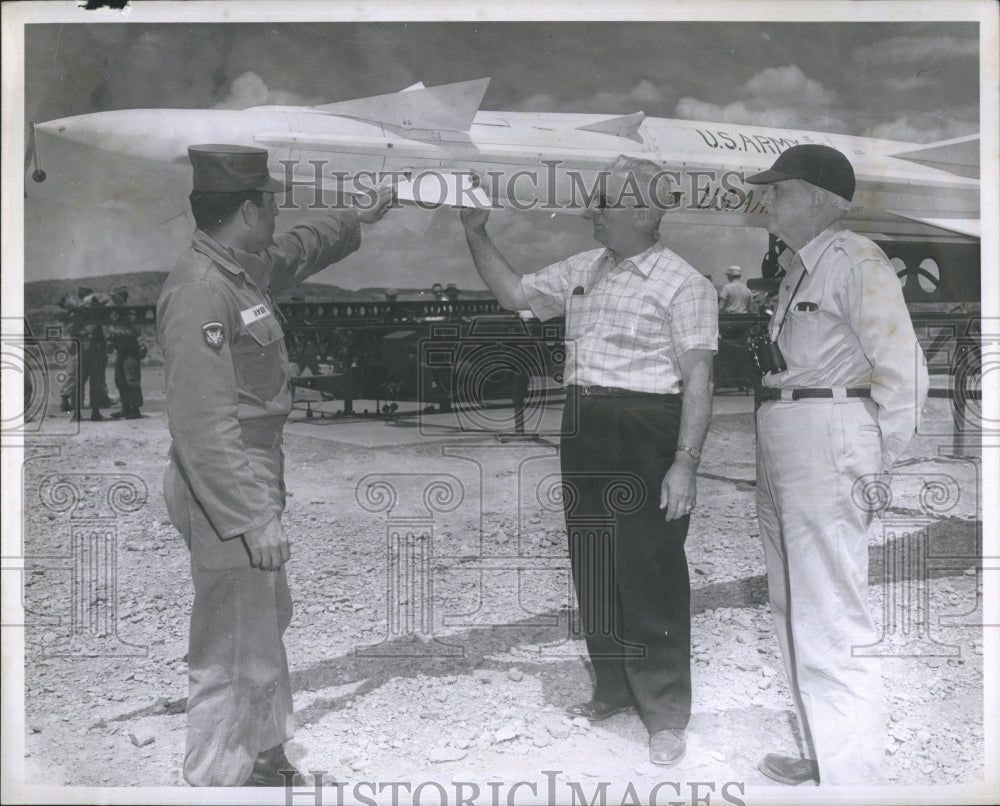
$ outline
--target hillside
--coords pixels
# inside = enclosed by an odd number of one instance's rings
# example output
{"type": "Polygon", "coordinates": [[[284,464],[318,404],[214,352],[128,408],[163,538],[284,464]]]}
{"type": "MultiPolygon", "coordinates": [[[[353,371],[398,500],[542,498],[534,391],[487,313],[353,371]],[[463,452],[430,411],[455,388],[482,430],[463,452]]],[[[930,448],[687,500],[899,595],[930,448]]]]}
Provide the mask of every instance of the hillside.
{"type": "MultiPolygon", "coordinates": [[[[88,286],[99,292],[107,293],[114,287],[125,284],[129,289],[129,302],[133,304],[155,304],[167,275],[166,271],[148,271],[55,280],[43,280],[26,282],[24,286],[24,306],[26,311],[38,310],[57,305],[62,296],[74,293],[80,285],[88,286]]],[[[368,300],[381,298],[380,290],[351,291],[334,285],[307,282],[302,284],[291,294],[283,295],[280,299],[345,301],[368,300]]]]}

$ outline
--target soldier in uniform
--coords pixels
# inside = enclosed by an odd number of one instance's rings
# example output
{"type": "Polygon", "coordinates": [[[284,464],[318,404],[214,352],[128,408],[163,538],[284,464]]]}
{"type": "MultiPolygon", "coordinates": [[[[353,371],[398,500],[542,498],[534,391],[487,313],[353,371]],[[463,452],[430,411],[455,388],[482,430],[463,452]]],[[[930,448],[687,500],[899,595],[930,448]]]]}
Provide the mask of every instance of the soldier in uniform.
{"type": "MultiPolygon", "coordinates": [[[[115,349],[115,382],[122,408],[110,416],[114,419],[138,419],[142,417],[140,410],[143,403],[141,384],[141,360],[146,356],[146,347],[139,342],[139,331],[133,322],[124,319],[112,329],[112,342],[115,349]]],[[[128,300],[128,289],[124,286],[118,286],[111,291],[112,305],[119,306],[126,305],[128,300]]]]}
{"type": "MultiPolygon", "coordinates": [[[[88,386],[92,421],[105,420],[99,409],[112,405],[107,392],[106,372],[108,361],[108,346],[103,326],[98,321],[74,316],[70,329],[71,336],[78,340],[80,355],[79,362],[71,362],[70,370],[60,392],[62,400],[61,407],[63,411],[72,411],[74,420],[79,420],[84,398],[84,387],[88,386]]],[[[59,304],[70,313],[85,307],[102,307],[108,304],[108,297],[86,286],[79,286],[76,297],[63,298],[59,304]]]]}
{"type": "MultiPolygon", "coordinates": [[[[70,361],[67,370],[66,378],[60,389],[61,403],[61,411],[66,412],[76,411],[82,404],[78,405],[77,396],[79,390],[78,385],[83,353],[81,344],[77,349],[81,350],[78,360],[70,361]]],[[[76,340],[81,336],[81,328],[73,314],[83,303],[84,298],[93,293],[93,289],[86,286],[79,286],[75,295],[64,295],[59,301],[59,305],[66,313],[69,335],[76,340]]]]}
{"type": "Polygon", "coordinates": [[[282,786],[295,774],[282,745],[293,736],[292,696],[282,636],[291,618],[292,603],[283,565],[289,558],[289,544],[281,522],[284,500],[282,429],[291,408],[290,372],[281,323],[271,295],[287,289],[355,251],[360,245],[360,224],[379,221],[392,200],[389,189],[380,189],[367,207],[333,211],[273,238],[277,208],[273,194],[286,188],[268,175],[266,150],[232,145],[190,146],[194,188],[190,200],[197,228],[190,245],[167,279],[158,302],[157,321],[164,357],[167,408],[172,442],[163,488],[170,517],[190,546],[195,595],[190,623],[188,722],[184,777],[192,786],[282,786]]]}

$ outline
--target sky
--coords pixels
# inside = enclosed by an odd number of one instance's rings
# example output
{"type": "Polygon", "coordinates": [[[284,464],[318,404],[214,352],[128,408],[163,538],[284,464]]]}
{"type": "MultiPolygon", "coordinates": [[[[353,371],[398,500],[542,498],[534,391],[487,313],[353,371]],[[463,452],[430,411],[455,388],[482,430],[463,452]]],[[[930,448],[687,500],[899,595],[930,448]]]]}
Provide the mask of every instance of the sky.
{"type": "MultiPolygon", "coordinates": [[[[263,104],[320,104],[398,91],[420,80],[430,86],[490,76],[483,110],[621,113],[815,130],[924,143],[979,132],[979,29],[974,22],[889,22],[636,22],[184,23],[34,24],[25,27],[25,121],[40,121],[103,110],[138,108],[241,108],[263,104]]],[[[25,281],[168,268],[189,240],[193,224],[187,209],[190,169],[142,164],[45,137],[39,139],[39,156],[49,180],[25,185],[25,281]]],[[[455,210],[440,210],[424,237],[415,236],[389,219],[365,231],[362,250],[313,278],[348,288],[374,286],[427,287],[436,281],[480,290],[455,210]]],[[[506,211],[494,212],[489,229],[497,245],[519,271],[529,271],[595,245],[589,223],[581,218],[506,211]]],[[[663,241],[720,285],[727,265],[743,264],[745,277],[758,276],[767,238],[762,230],[706,226],[670,227],[662,228],[663,241]]],[[[279,229],[305,215],[286,211],[279,219],[279,229]]]]}

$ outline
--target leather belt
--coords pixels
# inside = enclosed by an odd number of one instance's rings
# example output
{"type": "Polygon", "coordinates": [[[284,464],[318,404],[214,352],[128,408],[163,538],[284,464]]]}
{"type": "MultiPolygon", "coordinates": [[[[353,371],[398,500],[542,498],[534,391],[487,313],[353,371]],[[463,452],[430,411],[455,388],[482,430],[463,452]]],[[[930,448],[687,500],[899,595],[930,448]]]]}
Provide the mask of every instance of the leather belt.
{"type": "Polygon", "coordinates": [[[675,394],[637,391],[616,387],[609,387],[597,385],[568,385],[567,390],[571,393],[583,397],[626,398],[645,398],[666,399],[680,396],[675,394]]]}
{"type": "Polygon", "coordinates": [[[805,398],[871,398],[871,391],[869,387],[853,388],[838,387],[832,388],[776,388],[764,387],[759,392],[759,401],[794,401],[805,398]]]}
{"type": "Polygon", "coordinates": [[[276,415],[256,418],[240,421],[241,436],[244,446],[269,449],[281,447],[283,439],[283,426],[287,418],[283,415],[276,415]]]}

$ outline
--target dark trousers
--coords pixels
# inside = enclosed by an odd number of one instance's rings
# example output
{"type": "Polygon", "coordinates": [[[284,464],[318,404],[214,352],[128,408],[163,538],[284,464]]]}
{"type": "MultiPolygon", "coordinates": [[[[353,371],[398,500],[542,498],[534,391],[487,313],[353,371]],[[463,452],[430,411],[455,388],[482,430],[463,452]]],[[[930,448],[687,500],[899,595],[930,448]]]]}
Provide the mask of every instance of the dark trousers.
{"type": "Polygon", "coordinates": [[[110,404],[105,374],[108,362],[104,342],[97,344],[80,345],[77,349],[81,350],[79,360],[73,355],[65,380],[60,389],[60,395],[69,399],[72,408],[78,410],[84,408],[85,394],[84,387],[89,385],[89,396],[90,408],[95,411],[110,404]]]}
{"type": "Polygon", "coordinates": [[[141,387],[141,370],[140,359],[136,356],[119,351],[116,355],[115,366],[115,383],[118,390],[122,413],[136,412],[137,414],[143,403],[141,387]]]}
{"type": "Polygon", "coordinates": [[[681,397],[579,397],[571,393],[564,408],[561,462],[569,549],[582,629],[596,676],[595,698],[612,703],[635,703],[649,733],[668,728],[685,729],[691,715],[690,643],[690,586],[684,546],[690,518],[686,517],[668,522],[659,506],[661,483],[673,460],[678,438],[681,397]]]}

